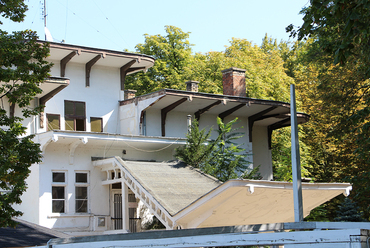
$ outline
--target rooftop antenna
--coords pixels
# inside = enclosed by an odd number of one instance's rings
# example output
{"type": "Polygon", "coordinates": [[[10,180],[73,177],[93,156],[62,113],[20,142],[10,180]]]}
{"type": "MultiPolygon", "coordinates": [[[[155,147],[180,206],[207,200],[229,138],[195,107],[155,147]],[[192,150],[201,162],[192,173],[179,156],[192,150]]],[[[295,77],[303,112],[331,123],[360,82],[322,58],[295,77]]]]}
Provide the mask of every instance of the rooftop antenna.
{"type": "Polygon", "coordinates": [[[53,39],[50,32],[47,27],[47,23],[46,19],[47,15],[46,10],[46,0],[44,0],[44,8],[43,12],[44,16],[43,15],[44,21],[44,27],[45,37],[45,41],[51,41],[52,43],[53,39]]]}
{"type": "Polygon", "coordinates": [[[46,0],[44,0],[44,12],[43,10],[44,14],[44,23],[45,37],[45,42],[47,39],[47,32],[46,31],[47,27],[46,16],[47,16],[46,11],[46,0]]]}

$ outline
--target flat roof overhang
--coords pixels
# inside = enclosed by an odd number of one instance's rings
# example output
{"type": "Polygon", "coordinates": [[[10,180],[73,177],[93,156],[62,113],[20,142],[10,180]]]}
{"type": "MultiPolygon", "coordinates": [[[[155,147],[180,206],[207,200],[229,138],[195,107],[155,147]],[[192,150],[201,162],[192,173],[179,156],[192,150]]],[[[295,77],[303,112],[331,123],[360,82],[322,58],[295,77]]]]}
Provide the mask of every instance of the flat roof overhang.
{"type": "Polygon", "coordinates": [[[41,144],[41,149],[43,153],[48,145],[65,146],[69,146],[72,154],[72,149],[76,149],[77,146],[82,145],[90,148],[109,147],[113,149],[121,149],[130,147],[132,149],[151,151],[160,150],[169,148],[172,149],[178,146],[186,144],[186,139],[182,138],[159,137],[143,136],[123,135],[107,133],[100,133],[76,131],[66,131],[54,130],[38,134],[35,137],[35,141],[41,144]]]}
{"type": "MultiPolygon", "coordinates": [[[[266,223],[289,222],[294,222],[293,184],[288,182],[252,180],[229,180],[205,195],[182,210],[172,217],[177,225],[181,225],[192,228],[241,225],[266,223]]],[[[312,209],[341,194],[348,195],[352,188],[350,184],[346,183],[302,183],[303,199],[303,208],[304,216],[308,215],[312,209]]]]}
{"type": "MultiPolygon", "coordinates": [[[[265,111],[266,113],[254,121],[257,124],[263,126],[268,126],[277,123],[290,117],[290,104],[288,103],[278,101],[257,99],[252,98],[232,96],[212,94],[185,91],[169,89],[165,89],[156,92],[123,101],[122,100],[120,106],[136,101],[138,101],[157,96],[160,96],[160,99],[152,104],[149,108],[156,109],[163,109],[180,100],[185,98],[187,100],[175,107],[177,112],[183,112],[191,114],[195,114],[200,110],[200,115],[204,113],[215,115],[226,115],[228,110],[230,112],[235,109],[231,114],[235,116],[246,117],[250,117],[265,111]],[[213,104],[215,104],[208,109],[206,108],[213,104]],[[241,108],[234,109],[239,106],[241,108]],[[266,111],[271,108],[268,112],[266,111]]],[[[304,113],[297,113],[298,123],[301,124],[307,122],[310,116],[304,113]]],[[[290,127],[290,120],[285,124],[290,127]]]]}
{"type": "MultiPolygon", "coordinates": [[[[184,91],[171,89],[163,89],[149,94],[126,100],[120,102],[121,106],[152,98],[158,98],[141,112],[143,112],[149,109],[157,109],[161,110],[162,136],[165,136],[165,125],[167,112],[174,110],[195,116],[196,119],[201,120],[203,114],[215,115],[223,119],[228,116],[248,118],[248,122],[249,134],[252,134],[253,125],[264,126],[268,127],[269,139],[269,145],[271,148],[271,134],[274,130],[291,125],[290,114],[290,104],[280,101],[266,100],[243,97],[223,95],[212,94],[197,92],[184,91]]],[[[309,121],[310,115],[303,113],[297,113],[297,121],[299,125],[309,121]]],[[[249,135],[249,141],[252,142],[252,135],[249,135]]]]}
{"type": "MultiPolygon", "coordinates": [[[[146,70],[154,65],[155,60],[153,57],[146,55],[132,53],[117,51],[105,49],[93,48],[62,43],[49,42],[41,41],[37,42],[44,43],[50,43],[50,56],[47,58],[54,61],[61,61],[64,59],[65,62],[73,62],[77,63],[86,64],[92,60],[98,55],[102,58],[95,61],[94,65],[98,65],[103,66],[120,68],[130,63],[130,68],[126,73],[129,74],[134,73],[141,70],[146,70]]],[[[62,77],[65,75],[61,75],[62,77]]]]}

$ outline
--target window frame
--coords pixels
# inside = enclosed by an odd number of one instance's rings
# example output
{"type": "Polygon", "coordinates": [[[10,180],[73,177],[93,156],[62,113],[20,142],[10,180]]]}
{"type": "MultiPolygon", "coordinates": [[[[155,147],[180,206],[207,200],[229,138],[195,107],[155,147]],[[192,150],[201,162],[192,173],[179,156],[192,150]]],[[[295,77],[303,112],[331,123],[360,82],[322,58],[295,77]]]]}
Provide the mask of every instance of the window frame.
{"type": "Polygon", "coordinates": [[[66,187],[67,185],[67,172],[65,171],[52,171],[51,180],[51,212],[54,214],[65,214],[67,211],[66,206],[67,208],[67,203],[66,205],[67,199],[66,187]],[[54,194],[53,193],[55,188],[63,188],[63,194],[64,194],[63,198],[54,198],[54,194]],[[54,181],[54,173],[63,173],[64,175],[64,180],[63,182],[59,181],[54,181]],[[63,202],[63,211],[54,211],[54,203],[58,203],[56,202],[63,202]]]}
{"type": "MultiPolygon", "coordinates": [[[[86,103],[81,101],[78,101],[64,100],[64,114],[65,124],[67,123],[67,119],[72,120],[73,122],[73,131],[86,131],[86,103]],[[81,115],[76,114],[76,104],[83,104],[83,109],[84,113],[85,114],[81,115]],[[66,105],[68,103],[72,103],[73,105],[73,114],[67,114],[66,111],[67,110],[66,105]],[[83,130],[76,130],[77,128],[77,120],[82,120],[83,122],[83,130]]],[[[65,125],[65,130],[69,130],[71,129],[67,129],[67,125],[65,125]]]]}
{"type": "Polygon", "coordinates": [[[89,213],[89,197],[90,199],[89,193],[90,179],[90,175],[89,171],[75,171],[74,176],[75,174],[75,180],[74,178],[75,184],[75,213],[80,214],[84,214],[89,213]],[[86,198],[84,199],[77,198],[77,188],[85,188],[86,190],[86,198]],[[86,174],[86,182],[77,182],[77,174],[86,174]],[[86,211],[78,211],[78,208],[80,208],[84,205],[86,205],[86,211]],[[87,201],[86,202],[85,204],[83,201],[87,201]],[[80,201],[82,201],[82,202],[81,204],[80,201]]]}

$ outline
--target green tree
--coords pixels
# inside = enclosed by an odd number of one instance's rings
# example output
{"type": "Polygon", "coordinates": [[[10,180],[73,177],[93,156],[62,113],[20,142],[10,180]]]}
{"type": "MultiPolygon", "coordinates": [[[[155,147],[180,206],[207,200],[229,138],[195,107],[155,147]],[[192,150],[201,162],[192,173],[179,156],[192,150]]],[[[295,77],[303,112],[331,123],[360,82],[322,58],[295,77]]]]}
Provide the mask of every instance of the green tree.
{"type": "Polygon", "coordinates": [[[137,90],[137,94],[139,95],[166,88],[179,89],[185,89],[184,69],[188,65],[191,54],[191,45],[188,40],[189,34],[174,26],[165,26],[167,36],[157,35],[151,35],[145,34],[145,43],[136,45],[136,51],[141,54],[152,55],[156,60],[154,66],[148,69],[146,73],[142,72],[126,77],[125,88],[137,90]]]}
{"type": "Polygon", "coordinates": [[[236,131],[239,130],[232,127],[235,122],[239,119],[237,118],[227,123],[223,123],[223,122],[218,116],[217,121],[218,127],[217,131],[218,135],[217,139],[211,142],[211,146],[213,146],[209,161],[202,166],[201,168],[204,172],[213,176],[224,182],[230,179],[234,179],[239,177],[239,176],[247,171],[249,163],[246,159],[247,155],[245,152],[245,149],[241,148],[240,145],[235,143],[235,141],[244,135],[236,131]]]}
{"type": "Polygon", "coordinates": [[[337,212],[337,217],[333,219],[335,220],[333,221],[346,222],[362,222],[366,221],[363,217],[363,213],[359,211],[359,208],[350,198],[346,197],[340,206],[337,212]]]}
{"type": "Polygon", "coordinates": [[[187,164],[195,168],[201,168],[210,158],[213,147],[212,145],[208,145],[210,136],[211,136],[212,128],[207,133],[206,129],[199,130],[199,126],[198,121],[194,119],[191,125],[190,130],[186,136],[187,138],[185,146],[176,149],[175,157],[180,159],[187,164]]]}
{"type": "Polygon", "coordinates": [[[183,147],[177,149],[175,156],[193,167],[198,168],[206,173],[215,177],[221,181],[226,181],[229,179],[234,179],[240,177],[257,178],[258,169],[253,170],[252,172],[248,171],[248,166],[249,162],[246,159],[245,149],[243,149],[237,144],[234,141],[244,136],[231,126],[237,121],[237,118],[225,124],[220,118],[217,119],[218,127],[216,140],[209,140],[210,135],[212,130],[206,131],[205,129],[199,130],[197,121],[193,122],[189,133],[187,136],[187,144],[183,147]]]}
{"type": "Polygon", "coordinates": [[[370,105],[370,85],[368,79],[370,75],[370,50],[368,43],[370,36],[369,16],[370,0],[359,1],[353,0],[344,1],[338,0],[331,1],[323,0],[312,0],[310,6],[302,10],[304,23],[296,30],[291,24],[287,29],[293,36],[298,35],[299,40],[313,36],[314,40],[310,46],[313,53],[308,57],[313,60],[310,65],[317,72],[317,79],[312,81],[311,86],[317,87],[319,93],[317,98],[322,104],[314,104],[320,107],[321,115],[326,117],[326,120],[317,115],[317,119],[321,125],[321,130],[327,129],[325,139],[331,142],[318,143],[323,149],[325,155],[330,155],[324,160],[331,163],[323,164],[317,171],[319,175],[353,183],[352,198],[364,213],[366,219],[370,219],[370,200],[368,196],[370,175],[370,162],[368,158],[368,149],[370,145],[369,135],[370,105]],[[326,169],[326,174],[319,172],[326,169]],[[328,116],[330,110],[332,115],[328,116]]]}
{"type": "MultiPolygon", "coordinates": [[[[41,92],[38,85],[46,79],[52,65],[44,60],[48,56],[49,48],[48,44],[41,44],[37,42],[37,37],[36,33],[29,30],[17,32],[10,34],[0,30],[0,97],[2,101],[10,102],[8,111],[1,104],[0,111],[0,157],[0,227],[15,225],[10,217],[22,215],[21,211],[17,211],[11,206],[21,203],[20,195],[26,190],[26,185],[25,180],[28,176],[30,172],[29,168],[31,164],[39,162],[41,158],[41,152],[39,146],[32,141],[33,136],[25,136],[26,132],[26,128],[22,126],[21,121],[25,118],[38,113],[40,108],[31,109],[27,107],[35,95],[41,92]],[[14,116],[16,106],[22,109],[22,117],[14,116]]],[[[1,3],[0,10],[2,16],[16,22],[22,22],[27,8],[24,1],[18,0],[1,3]]]]}

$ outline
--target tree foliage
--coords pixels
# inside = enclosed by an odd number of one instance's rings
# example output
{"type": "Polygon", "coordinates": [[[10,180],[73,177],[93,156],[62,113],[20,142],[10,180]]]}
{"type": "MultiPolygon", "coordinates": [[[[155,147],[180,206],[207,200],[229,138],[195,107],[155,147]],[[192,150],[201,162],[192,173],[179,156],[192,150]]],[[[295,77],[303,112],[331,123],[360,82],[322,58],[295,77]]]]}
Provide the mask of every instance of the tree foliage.
{"type": "Polygon", "coordinates": [[[184,69],[188,65],[191,53],[191,46],[188,40],[189,34],[174,26],[165,26],[166,36],[158,35],[151,35],[145,34],[145,43],[136,45],[136,51],[141,54],[152,55],[156,60],[154,66],[148,69],[146,73],[141,72],[127,77],[125,84],[128,89],[135,89],[139,95],[151,92],[165,88],[181,89],[185,89],[184,69]]]}
{"type": "Polygon", "coordinates": [[[370,8],[370,1],[366,0],[362,1],[352,0],[345,1],[337,0],[332,1],[320,0],[312,0],[310,6],[302,10],[304,24],[296,30],[291,24],[287,29],[293,36],[297,35],[300,40],[313,37],[307,41],[309,45],[304,53],[304,58],[300,60],[301,64],[296,68],[296,75],[303,93],[309,93],[301,96],[305,101],[304,105],[311,109],[309,113],[313,113],[307,134],[306,141],[310,143],[315,167],[312,171],[315,178],[319,180],[347,181],[353,183],[353,189],[350,196],[364,213],[366,219],[370,219],[370,199],[368,195],[370,188],[369,182],[370,178],[370,162],[368,158],[369,139],[370,101],[370,85],[368,79],[370,75],[370,52],[369,48],[370,30],[369,22],[370,8]],[[299,71],[299,67],[306,69],[307,72],[299,71]]]}
{"type": "Polygon", "coordinates": [[[176,149],[176,153],[175,156],[180,159],[187,164],[195,168],[202,168],[205,163],[209,161],[212,151],[213,147],[210,145],[208,145],[212,130],[212,129],[206,131],[206,129],[199,130],[199,126],[198,122],[195,118],[192,122],[190,129],[186,136],[187,140],[186,141],[186,145],[180,148],[176,149]]]}
{"type": "MultiPolygon", "coordinates": [[[[310,6],[301,11],[304,15],[303,19],[304,21],[303,25],[296,30],[291,25],[286,28],[293,36],[297,35],[300,40],[306,37],[313,37],[321,39],[323,48],[328,53],[334,55],[334,61],[336,65],[338,63],[343,64],[348,60],[352,60],[355,58],[363,60],[367,65],[370,61],[369,55],[370,50],[369,46],[370,34],[370,0],[345,0],[311,0],[310,6]]],[[[367,73],[370,74],[370,69],[367,69],[367,73]]]]}
{"type": "MultiPolygon", "coordinates": [[[[48,77],[48,73],[52,65],[44,60],[49,54],[49,45],[37,43],[37,34],[29,30],[10,33],[0,30],[0,98],[2,102],[0,109],[0,154],[0,227],[16,224],[10,218],[14,216],[20,216],[22,213],[13,209],[13,204],[17,204],[21,203],[20,196],[26,189],[26,185],[25,180],[28,176],[30,172],[29,167],[34,163],[40,162],[41,156],[40,146],[32,141],[33,136],[25,136],[26,132],[26,128],[21,123],[23,119],[37,114],[41,108],[29,108],[30,101],[41,91],[38,86],[42,82],[48,77]],[[15,116],[16,107],[22,108],[22,116],[15,116]],[[4,101],[10,104],[4,106],[4,101]]],[[[27,7],[23,1],[19,0],[5,2],[0,5],[0,11],[2,16],[17,22],[23,21],[27,7]]]]}
{"type": "Polygon", "coordinates": [[[337,212],[337,217],[333,219],[336,221],[343,222],[364,222],[365,220],[363,217],[363,213],[359,211],[359,208],[350,198],[346,197],[343,202],[339,205],[339,208],[337,212]]]}

